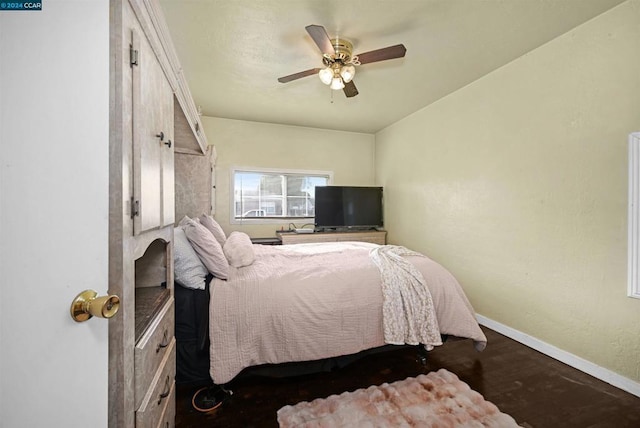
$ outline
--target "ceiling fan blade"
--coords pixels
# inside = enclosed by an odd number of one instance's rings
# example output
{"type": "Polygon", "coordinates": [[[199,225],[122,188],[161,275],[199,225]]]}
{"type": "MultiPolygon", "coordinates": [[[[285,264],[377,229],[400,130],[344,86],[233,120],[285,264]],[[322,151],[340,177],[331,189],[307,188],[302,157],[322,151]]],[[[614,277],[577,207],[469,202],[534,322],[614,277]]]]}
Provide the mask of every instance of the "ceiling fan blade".
{"type": "Polygon", "coordinates": [[[324,27],[319,25],[310,25],[305,28],[311,37],[319,48],[323,54],[335,54],[335,50],[327,33],[324,27]]]}
{"type": "Polygon", "coordinates": [[[311,69],[293,74],[286,76],[278,78],[279,83],[285,83],[305,77],[315,74],[317,74],[320,70],[320,68],[313,68],[315,69],[311,69]]]}
{"type": "Polygon", "coordinates": [[[391,46],[372,51],[367,52],[357,55],[358,59],[361,64],[365,64],[370,63],[392,59],[404,57],[406,52],[406,48],[402,43],[397,45],[391,46]]]}
{"type": "Polygon", "coordinates": [[[353,81],[354,80],[349,81],[351,82],[345,83],[343,90],[347,98],[353,97],[359,94],[359,93],[353,81]]]}

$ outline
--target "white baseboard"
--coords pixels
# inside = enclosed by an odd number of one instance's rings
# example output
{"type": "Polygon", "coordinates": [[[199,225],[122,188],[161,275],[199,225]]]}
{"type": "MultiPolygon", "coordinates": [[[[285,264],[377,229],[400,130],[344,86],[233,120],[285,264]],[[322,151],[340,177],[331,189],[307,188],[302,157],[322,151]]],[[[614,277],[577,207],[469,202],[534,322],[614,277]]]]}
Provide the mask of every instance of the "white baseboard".
{"type": "Polygon", "coordinates": [[[481,315],[477,315],[478,322],[482,325],[555,359],[612,385],[636,396],[640,397],[640,383],[637,382],[595,364],[524,333],[481,315]]]}

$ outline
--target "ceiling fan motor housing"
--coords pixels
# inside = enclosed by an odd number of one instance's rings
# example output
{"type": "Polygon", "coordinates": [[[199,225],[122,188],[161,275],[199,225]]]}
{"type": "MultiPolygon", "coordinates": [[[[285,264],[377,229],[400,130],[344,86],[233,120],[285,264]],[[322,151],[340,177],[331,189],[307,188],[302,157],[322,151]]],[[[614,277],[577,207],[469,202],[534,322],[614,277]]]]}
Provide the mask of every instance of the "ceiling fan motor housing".
{"type": "Polygon", "coordinates": [[[323,60],[324,64],[328,66],[332,65],[334,63],[344,64],[348,63],[351,58],[353,46],[351,42],[345,39],[335,38],[331,39],[331,43],[336,53],[331,55],[325,54],[323,60]]]}

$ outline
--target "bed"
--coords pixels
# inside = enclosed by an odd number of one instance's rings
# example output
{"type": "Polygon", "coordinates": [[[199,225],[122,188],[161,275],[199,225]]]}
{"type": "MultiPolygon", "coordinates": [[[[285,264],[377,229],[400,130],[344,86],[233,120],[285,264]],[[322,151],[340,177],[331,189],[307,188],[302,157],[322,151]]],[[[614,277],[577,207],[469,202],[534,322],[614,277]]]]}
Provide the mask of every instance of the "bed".
{"type": "Polygon", "coordinates": [[[428,257],[411,252],[401,247],[352,242],[286,245],[282,246],[254,245],[246,234],[234,231],[227,238],[211,216],[202,215],[199,222],[192,219],[183,219],[175,234],[176,304],[176,336],[179,346],[188,335],[184,334],[186,318],[199,332],[189,336],[191,345],[199,349],[198,362],[189,360],[189,352],[181,356],[178,346],[178,372],[186,373],[190,364],[203,366],[202,357],[209,356],[209,377],[217,384],[227,384],[246,368],[265,365],[322,360],[334,357],[350,355],[391,344],[420,344],[428,349],[441,344],[441,335],[470,339],[478,351],[486,347],[486,339],[475,318],[475,313],[462,288],[450,272],[428,257]],[[183,233],[193,252],[202,263],[197,279],[200,303],[184,304],[185,289],[182,277],[185,247],[183,233]],[[404,278],[411,283],[413,277],[422,277],[426,286],[409,285],[410,289],[425,290],[426,296],[417,306],[404,295],[391,296],[399,285],[394,283],[401,277],[393,265],[403,263],[410,274],[404,278]],[[386,254],[387,267],[383,269],[379,258],[386,254]],[[398,311],[405,312],[389,324],[389,319],[398,311]],[[208,312],[203,308],[202,299],[208,300],[208,312]],[[194,320],[194,307],[199,308],[198,320],[194,320]],[[395,298],[395,307],[389,308],[391,297],[395,298]]]}

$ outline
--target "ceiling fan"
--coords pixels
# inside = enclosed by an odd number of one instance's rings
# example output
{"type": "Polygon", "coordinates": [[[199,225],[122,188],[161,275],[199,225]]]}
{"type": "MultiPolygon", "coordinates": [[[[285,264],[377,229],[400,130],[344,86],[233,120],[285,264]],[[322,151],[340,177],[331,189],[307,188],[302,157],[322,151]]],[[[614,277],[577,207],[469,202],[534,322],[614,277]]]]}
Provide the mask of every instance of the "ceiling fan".
{"type": "Polygon", "coordinates": [[[325,68],[315,68],[278,78],[278,82],[285,83],[312,75],[317,74],[323,83],[330,86],[334,90],[342,89],[347,97],[354,97],[359,93],[352,79],[355,74],[355,67],[365,64],[404,57],[406,52],[405,46],[400,44],[367,52],[357,55],[352,55],[353,44],[349,41],[341,38],[330,38],[322,25],[310,25],[305,28],[323,54],[322,61],[325,68]]]}

